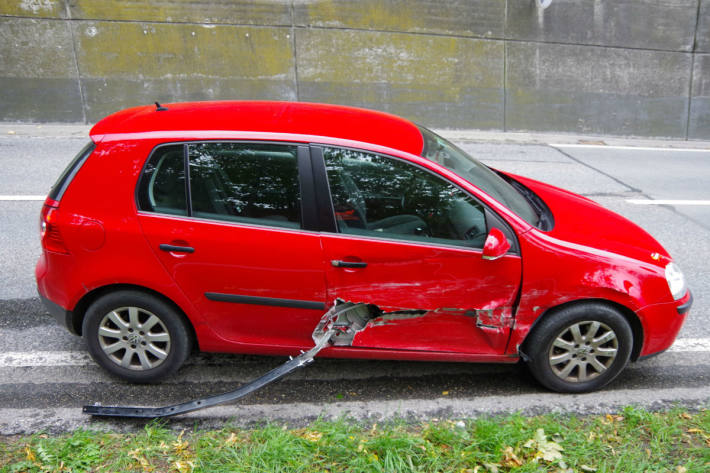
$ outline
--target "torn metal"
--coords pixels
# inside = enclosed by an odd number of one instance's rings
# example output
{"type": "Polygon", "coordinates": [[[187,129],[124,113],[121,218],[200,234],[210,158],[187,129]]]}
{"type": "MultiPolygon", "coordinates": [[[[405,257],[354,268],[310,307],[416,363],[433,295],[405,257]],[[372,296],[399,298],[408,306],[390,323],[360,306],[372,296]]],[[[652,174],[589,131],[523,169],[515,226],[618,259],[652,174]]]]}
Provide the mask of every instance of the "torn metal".
{"type": "Polygon", "coordinates": [[[134,418],[156,418],[172,416],[239,399],[267,385],[312,362],[315,356],[323,349],[340,337],[344,346],[350,340],[354,334],[365,327],[367,319],[363,320],[374,307],[364,304],[341,303],[336,305],[323,315],[312,335],[315,345],[314,347],[249,383],[241,386],[233,391],[183,403],[162,407],[103,406],[99,405],[88,405],[83,407],[83,413],[95,416],[104,416],[134,418]]]}
{"type": "Polygon", "coordinates": [[[95,416],[104,416],[138,418],[156,418],[172,416],[239,399],[311,363],[319,352],[329,346],[363,346],[360,333],[372,328],[372,333],[389,325],[398,325],[424,317],[444,314],[471,318],[482,332],[484,337],[491,346],[499,346],[507,340],[507,329],[512,328],[514,321],[512,307],[498,307],[494,309],[472,309],[442,308],[434,310],[404,309],[384,311],[374,304],[347,302],[337,298],[333,307],[322,316],[312,334],[314,347],[249,383],[229,392],[183,403],[162,407],[102,406],[97,404],[84,406],[82,412],[95,416]]]}

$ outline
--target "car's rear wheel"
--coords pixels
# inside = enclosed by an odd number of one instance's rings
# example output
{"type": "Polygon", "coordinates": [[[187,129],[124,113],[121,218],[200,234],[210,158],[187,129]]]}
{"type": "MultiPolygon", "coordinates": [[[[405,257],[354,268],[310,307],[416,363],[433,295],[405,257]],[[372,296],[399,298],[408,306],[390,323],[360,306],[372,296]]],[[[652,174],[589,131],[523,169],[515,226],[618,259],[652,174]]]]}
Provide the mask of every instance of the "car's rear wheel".
{"type": "Polygon", "coordinates": [[[548,316],[536,327],[525,344],[526,353],[529,357],[528,365],[534,377],[542,384],[552,390],[560,392],[584,392],[596,390],[611,382],[626,367],[631,354],[633,343],[633,334],[630,326],[625,317],[612,307],[601,303],[586,303],[563,308],[548,316]]]}
{"type": "Polygon", "coordinates": [[[167,303],[151,295],[137,291],[118,291],[101,297],[88,308],[83,323],[83,334],[87,342],[90,353],[94,360],[111,373],[123,379],[133,382],[154,382],[175,372],[184,362],[191,350],[191,337],[183,317],[167,303]]]}

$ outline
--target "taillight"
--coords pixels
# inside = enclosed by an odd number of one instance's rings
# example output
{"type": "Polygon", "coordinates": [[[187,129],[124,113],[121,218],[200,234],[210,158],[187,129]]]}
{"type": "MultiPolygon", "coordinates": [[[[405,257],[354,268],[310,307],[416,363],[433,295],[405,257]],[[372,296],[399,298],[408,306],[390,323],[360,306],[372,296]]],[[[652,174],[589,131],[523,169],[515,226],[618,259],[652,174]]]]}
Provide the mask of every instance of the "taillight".
{"type": "Polygon", "coordinates": [[[70,254],[64,243],[57,224],[57,220],[59,213],[58,202],[51,199],[47,199],[42,209],[40,221],[40,236],[42,245],[45,250],[62,254],[70,254]]]}

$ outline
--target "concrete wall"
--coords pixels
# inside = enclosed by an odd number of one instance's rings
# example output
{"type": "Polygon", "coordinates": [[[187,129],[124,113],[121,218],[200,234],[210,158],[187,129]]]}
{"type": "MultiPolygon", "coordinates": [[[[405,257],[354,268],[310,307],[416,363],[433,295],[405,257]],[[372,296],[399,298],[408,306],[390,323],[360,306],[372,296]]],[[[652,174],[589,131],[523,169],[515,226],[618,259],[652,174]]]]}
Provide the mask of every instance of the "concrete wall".
{"type": "Polygon", "coordinates": [[[545,12],[534,7],[533,0],[165,0],[151,2],[95,0],[0,0],[0,120],[93,122],[118,109],[159,100],[262,99],[317,101],[357,105],[394,112],[433,127],[497,129],[513,131],[542,131],[710,139],[710,0],[555,0],[545,12]]]}

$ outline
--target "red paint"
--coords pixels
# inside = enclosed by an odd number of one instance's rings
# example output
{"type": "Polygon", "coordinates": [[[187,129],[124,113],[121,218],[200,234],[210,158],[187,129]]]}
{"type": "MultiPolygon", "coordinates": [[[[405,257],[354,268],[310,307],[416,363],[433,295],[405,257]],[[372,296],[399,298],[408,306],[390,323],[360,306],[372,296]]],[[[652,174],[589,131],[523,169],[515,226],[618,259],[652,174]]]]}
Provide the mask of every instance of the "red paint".
{"type": "MultiPolygon", "coordinates": [[[[49,229],[42,239],[44,251],[35,269],[39,291],[43,296],[70,311],[90,292],[115,285],[133,285],[156,292],[175,302],[193,324],[201,350],[261,354],[293,354],[312,345],[310,335],[323,311],[212,301],[203,296],[207,292],[319,302],[329,306],[336,298],[375,304],[387,311],[414,309],[427,311],[411,317],[370,321],[370,327],[355,336],[355,347],[330,347],[322,356],[426,360],[515,362],[518,348],[539,316],[561,304],[599,298],[624,307],[638,318],[643,329],[642,356],[660,351],[672,344],[685,318],[675,308],[689,299],[673,300],[665,280],[664,267],[672,258],[651,236],[629,221],[580,196],[529,179],[513,176],[540,196],[554,213],[555,227],[549,232],[537,230],[462,178],[419,155],[424,144],[420,133],[413,123],[384,113],[328,105],[256,102],[209,102],[188,104],[167,104],[168,111],[156,113],[154,105],[122,111],[99,122],[90,132],[97,148],[77,173],[60,202],[48,201],[41,215],[49,229]],[[518,239],[521,255],[507,254],[493,261],[481,258],[486,251],[323,232],[266,227],[136,212],[135,187],[147,157],[157,144],[180,141],[217,140],[262,140],[339,145],[387,154],[422,166],[472,193],[508,223],[518,239]],[[196,247],[194,254],[168,253],[157,249],[161,243],[196,247]],[[330,260],[368,263],[366,268],[335,268],[330,260]],[[659,262],[651,259],[652,252],[661,254],[659,262]]],[[[501,248],[501,235],[493,235],[489,249],[501,248]]]]}

